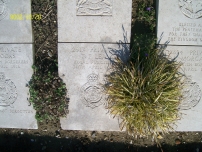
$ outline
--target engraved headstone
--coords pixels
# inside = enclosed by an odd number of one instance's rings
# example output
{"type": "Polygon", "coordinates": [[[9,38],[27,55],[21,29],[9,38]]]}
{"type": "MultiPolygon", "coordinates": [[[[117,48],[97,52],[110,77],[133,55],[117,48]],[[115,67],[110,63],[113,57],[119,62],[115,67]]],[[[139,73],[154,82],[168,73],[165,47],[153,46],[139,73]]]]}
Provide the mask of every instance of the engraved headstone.
{"type": "MultiPolygon", "coordinates": [[[[111,60],[114,56],[112,52],[121,52],[124,54],[128,54],[129,49],[120,48],[115,44],[90,44],[86,43],[72,44],[73,43],[64,44],[64,43],[59,45],[58,51],[59,71],[60,76],[66,84],[68,92],[68,97],[70,98],[69,107],[69,113],[66,118],[61,118],[61,124],[63,129],[72,130],[89,130],[112,131],[119,131],[119,124],[117,118],[112,118],[109,113],[106,107],[105,109],[107,96],[104,92],[104,86],[106,83],[105,74],[109,73],[111,64],[111,60]]],[[[129,44],[125,44],[125,48],[129,48],[129,44]]]]}
{"type": "Polygon", "coordinates": [[[201,122],[202,110],[202,81],[201,77],[202,73],[202,47],[184,46],[167,46],[167,47],[164,52],[171,57],[170,58],[170,59],[174,59],[183,64],[181,69],[180,72],[184,73],[186,77],[184,80],[185,87],[183,89],[183,100],[180,106],[179,107],[180,112],[182,113],[182,119],[177,122],[177,126],[173,127],[178,131],[202,131],[202,120],[201,122]]]}
{"type": "Polygon", "coordinates": [[[33,55],[32,49],[32,44],[0,44],[0,128],[18,128],[37,129],[37,122],[35,118],[35,111],[32,106],[27,100],[29,91],[29,88],[26,86],[32,75],[33,55]]]}
{"type": "Polygon", "coordinates": [[[112,131],[120,131],[118,118],[114,118],[111,116],[106,108],[107,101],[107,96],[104,92],[104,85],[107,83],[105,79],[105,74],[109,73],[113,53],[126,54],[122,56],[127,58],[129,50],[131,23],[131,18],[132,0],[70,0],[66,1],[60,0],[58,2],[58,54],[59,74],[62,79],[66,83],[68,94],[67,96],[70,100],[68,108],[69,112],[65,118],[61,118],[61,125],[63,129],[72,130],[89,130],[112,131]],[[122,45],[116,43],[122,41],[122,45]],[[78,43],[71,43],[76,42],[78,43]],[[89,42],[91,43],[84,43],[89,42]],[[108,43],[101,43],[106,42],[108,43]]]}
{"type": "Polygon", "coordinates": [[[157,28],[158,42],[160,44],[168,43],[165,52],[165,53],[183,64],[182,69],[179,71],[185,74],[184,84],[185,86],[182,91],[183,95],[183,99],[178,111],[182,113],[182,118],[177,122],[177,126],[174,126],[174,129],[178,131],[202,131],[201,111],[202,105],[201,97],[202,95],[202,82],[199,75],[202,75],[202,71],[201,67],[202,65],[202,53],[200,45],[202,45],[202,0],[168,0],[170,1],[163,0],[159,0],[158,3],[158,24],[157,28]]]}
{"type": "Polygon", "coordinates": [[[202,45],[202,1],[200,0],[159,0],[158,5],[159,9],[158,10],[158,21],[157,30],[158,40],[161,40],[159,44],[162,44],[168,40],[170,45],[202,45]]]}
{"type": "Polygon", "coordinates": [[[33,62],[32,30],[31,24],[31,20],[21,20],[22,15],[25,14],[29,15],[31,12],[31,0],[0,0],[0,63],[0,128],[16,128],[33,129],[37,129],[37,122],[35,118],[35,111],[32,105],[28,102],[29,93],[29,89],[27,86],[31,78],[33,72],[32,68],[33,62]],[[16,17],[21,17],[19,18],[12,18],[11,19],[12,15],[16,17]]]}

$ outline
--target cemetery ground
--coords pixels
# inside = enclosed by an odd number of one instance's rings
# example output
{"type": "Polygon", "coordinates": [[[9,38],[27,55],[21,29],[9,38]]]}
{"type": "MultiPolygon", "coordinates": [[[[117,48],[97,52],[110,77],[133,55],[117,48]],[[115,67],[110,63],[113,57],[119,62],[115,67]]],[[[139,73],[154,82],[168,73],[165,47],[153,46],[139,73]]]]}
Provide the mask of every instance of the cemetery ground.
{"type": "MultiPolygon", "coordinates": [[[[36,101],[36,105],[37,113],[36,117],[38,121],[38,130],[12,129],[0,129],[0,151],[4,152],[15,151],[23,152],[24,151],[28,152],[45,151],[49,152],[68,151],[115,151],[152,152],[172,152],[176,151],[181,152],[198,152],[202,151],[202,132],[172,132],[169,134],[163,136],[159,140],[161,144],[162,148],[158,147],[156,143],[152,141],[150,137],[133,137],[124,132],[113,132],[91,131],[72,131],[62,130],[60,126],[59,117],[68,112],[68,107],[65,106],[70,101],[66,97],[66,90],[62,81],[58,76],[57,57],[57,0],[32,0],[32,14],[42,14],[42,20],[32,20],[34,37],[35,65],[33,66],[34,72],[32,79],[28,85],[30,88],[30,100],[36,101]],[[40,92],[34,92],[37,88],[40,92]]],[[[140,11],[142,7],[145,10],[150,11],[155,8],[155,4],[153,1],[143,0],[133,0],[132,23],[132,38],[135,33],[146,33],[150,34],[155,33],[155,19],[147,16],[148,14],[140,11]]]]}

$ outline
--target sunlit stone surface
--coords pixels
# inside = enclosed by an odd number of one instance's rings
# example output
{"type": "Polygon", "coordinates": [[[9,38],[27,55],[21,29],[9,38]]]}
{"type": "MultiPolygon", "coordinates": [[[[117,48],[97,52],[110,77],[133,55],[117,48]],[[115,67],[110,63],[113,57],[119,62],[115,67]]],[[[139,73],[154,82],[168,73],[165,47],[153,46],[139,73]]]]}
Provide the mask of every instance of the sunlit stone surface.
{"type": "Polygon", "coordinates": [[[160,44],[162,44],[168,40],[170,45],[202,45],[202,1],[200,0],[159,0],[158,15],[158,23],[157,27],[158,35],[158,40],[162,39],[161,40],[160,44]]]}

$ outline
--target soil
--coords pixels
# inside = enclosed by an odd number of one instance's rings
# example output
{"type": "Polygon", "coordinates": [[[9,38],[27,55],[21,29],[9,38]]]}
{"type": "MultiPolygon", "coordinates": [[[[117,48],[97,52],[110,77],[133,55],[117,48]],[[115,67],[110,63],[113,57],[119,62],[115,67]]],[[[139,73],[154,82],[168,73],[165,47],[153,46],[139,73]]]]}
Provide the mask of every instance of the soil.
{"type": "MultiPolygon", "coordinates": [[[[156,143],[152,141],[150,137],[147,138],[143,137],[133,137],[129,135],[125,132],[109,132],[87,131],[67,131],[61,129],[59,121],[47,121],[45,122],[39,122],[38,124],[39,128],[37,130],[15,129],[0,129],[0,152],[11,152],[15,151],[20,152],[37,152],[41,151],[48,152],[58,152],[77,151],[81,152],[86,151],[94,151],[98,152],[107,151],[114,152],[118,151],[123,152],[176,152],[202,152],[202,132],[171,132],[170,134],[164,135],[162,139],[159,139],[162,147],[158,147],[156,143]]],[[[57,73],[57,68],[54,64],[53,66],[51,61],[57,61],[57,0],[32,0],[32,13],[42,14],[42,20],[33,20],[34,45],[35,51],[35,59],[37,64],[41,64],[41,68],[44,72],[52,67],[54,72],[57,73]]],[[[137,7],[137,1],[133,0],[133,6],[132,29],[133,32],[141,30],[145,32],[144,26],[135,23],[135,18],[137,7]]]]}

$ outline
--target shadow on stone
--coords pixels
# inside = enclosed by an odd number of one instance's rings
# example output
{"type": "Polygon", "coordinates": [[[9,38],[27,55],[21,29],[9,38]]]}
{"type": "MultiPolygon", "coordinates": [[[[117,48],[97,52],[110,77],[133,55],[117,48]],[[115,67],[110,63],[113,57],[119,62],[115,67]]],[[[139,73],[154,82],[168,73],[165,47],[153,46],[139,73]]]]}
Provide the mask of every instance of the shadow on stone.
{"type": "Polygon", "coordinates": [[[120,40],[116,43],[118,47],[116,48],[107,48],[110,50],[108,55],[107,50],[104,45],[105,44],[102,44],[103,48],[103,49],[105,52],[107,58],[110,62],[112,66],[115,62],[115,58],[117,58],[121,59],[122,62],[125,63],[128,61],[130,54],[130,43],[128,42],[127,35],[127,30],[126,32],[123,26],[122,24],[123,36],[123,40],[120,40]]]}

